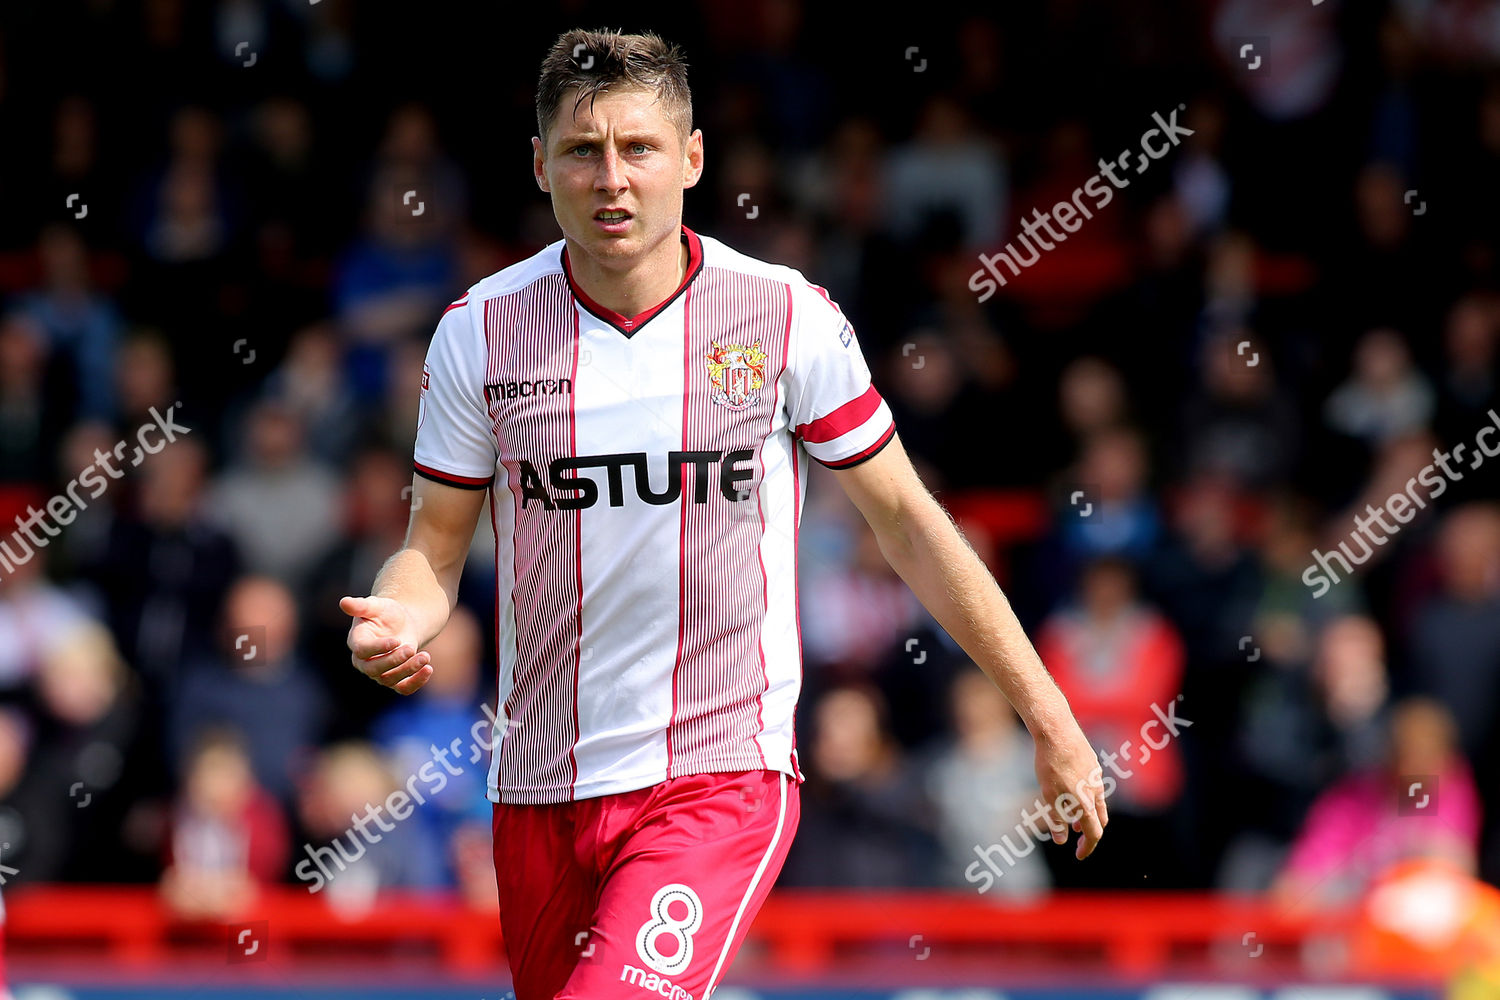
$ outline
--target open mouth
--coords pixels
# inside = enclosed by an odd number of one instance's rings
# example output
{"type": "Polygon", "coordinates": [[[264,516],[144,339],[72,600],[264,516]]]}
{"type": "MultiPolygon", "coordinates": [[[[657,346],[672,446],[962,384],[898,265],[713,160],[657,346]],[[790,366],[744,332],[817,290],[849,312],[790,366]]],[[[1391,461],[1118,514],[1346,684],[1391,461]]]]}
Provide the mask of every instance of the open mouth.
{"type": "Polygon", "coordinates": [[[621,209],[604,209],[595,213],[594,219],[607,225],[622,223],[626,222],[633,218],[632,214],[625,210],[621,209]]]}

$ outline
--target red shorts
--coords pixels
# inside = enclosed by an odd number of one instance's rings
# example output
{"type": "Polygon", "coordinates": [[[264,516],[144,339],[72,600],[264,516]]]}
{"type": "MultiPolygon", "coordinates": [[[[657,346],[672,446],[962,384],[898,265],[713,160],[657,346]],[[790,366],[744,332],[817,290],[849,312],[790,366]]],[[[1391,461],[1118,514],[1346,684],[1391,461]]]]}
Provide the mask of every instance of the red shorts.
{"type": "Polygon", "coordinates": [[[644,1000],[648,995],[673,1000],[706,1000],[725,973],[782,867],[800,815],[797,782],[776,770],[687,775],[634,791],[558,804],[494,806],[494,851],[503,931],[517,1000],[644,1000]]]}

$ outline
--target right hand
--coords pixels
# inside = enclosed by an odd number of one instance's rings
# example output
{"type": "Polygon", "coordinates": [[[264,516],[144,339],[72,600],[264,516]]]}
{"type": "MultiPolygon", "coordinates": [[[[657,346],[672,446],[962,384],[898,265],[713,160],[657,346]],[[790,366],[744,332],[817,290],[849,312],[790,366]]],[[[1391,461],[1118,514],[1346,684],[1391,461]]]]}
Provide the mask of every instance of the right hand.
{"type": "Polygon", "coordinates": [[[420,638],[412,634],[410,618],[404,606],[394,599],[373,596],[363,597],[344,596],[339,607],[354,619],[347,637],[353,665],[367,676],[403,695],[410,695],[423,686],[433,674],[430,654],[420,649],[420,638]]]}
{"type": "Polygon", "coordinates": [[[1036,736],[1035,768],[1044,801],[1052,805],[1045,816],[1055,843],[1062,844],[1068,840],[1068,825],[1081,834],[1074,855],[1079,860],[1089,857],[1102,838],[1109,819],[1102,779],[1103,772],[1096,753],[1070,712],[1064,720],[1048,730],[1039,730],[1036,736]],[[1065,792],[1078,802],[1072,820],[1059,803],[1065,792]],[[1056,809],[1062,818],[1055,818],[1051,809],[1056,809]]]}

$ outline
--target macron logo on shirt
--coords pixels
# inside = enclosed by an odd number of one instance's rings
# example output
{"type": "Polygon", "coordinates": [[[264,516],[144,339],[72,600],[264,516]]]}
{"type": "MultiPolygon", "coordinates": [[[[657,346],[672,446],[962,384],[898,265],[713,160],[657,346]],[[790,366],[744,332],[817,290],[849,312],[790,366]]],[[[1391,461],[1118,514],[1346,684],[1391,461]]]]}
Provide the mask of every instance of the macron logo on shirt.
{"type": "Polygon", "coordinates": [[[572,380],[568,378],[557,379],[517,380],[486,384],[485,394],[488,401],[538,395],[561,394],[572,394],[572,380]]]}

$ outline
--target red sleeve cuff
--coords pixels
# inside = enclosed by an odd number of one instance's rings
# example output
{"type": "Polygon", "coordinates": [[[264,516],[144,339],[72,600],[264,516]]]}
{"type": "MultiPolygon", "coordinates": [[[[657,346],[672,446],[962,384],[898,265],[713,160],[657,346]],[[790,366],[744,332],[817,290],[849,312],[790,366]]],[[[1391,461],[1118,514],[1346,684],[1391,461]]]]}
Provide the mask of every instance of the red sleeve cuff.
{"type": "Polygon", "coordinates": [[[467,477],[444,472],[414,462],[414,471],[424,478],[446,485],[462,489],[477,490],[488,489],[495,476],[483,477],[467,477]]]}
{"type": "Polygon", "coordinates": [[[895,432],[894,421],[880,437],[877,441],[865,449],[852,456],[834,461],[817,460],[828,468],[841,470],[855,466],[873,457],[880,451],[893,439],[895,432]]]}

